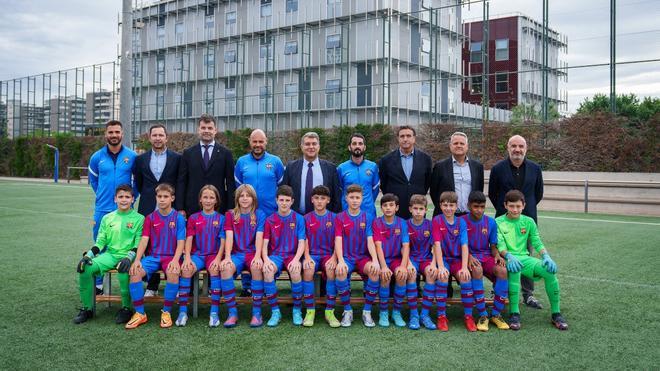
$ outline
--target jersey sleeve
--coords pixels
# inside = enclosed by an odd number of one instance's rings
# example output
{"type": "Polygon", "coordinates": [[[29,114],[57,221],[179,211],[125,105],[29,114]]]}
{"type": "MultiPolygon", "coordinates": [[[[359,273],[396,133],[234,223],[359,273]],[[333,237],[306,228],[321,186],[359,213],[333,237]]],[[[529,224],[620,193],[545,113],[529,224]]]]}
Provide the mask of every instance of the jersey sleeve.
{"type": "Polygon", "coordinates": [[[190,237],[195,235],[195,223],[194,219],[195,214],[193,214],[193,215],[189,217],[187,221],[186,234],[187,237],[190,237]]]}
{"type": "Polygon", "coordinates": [[[408,223],[404,220],[402,220],[401,225],[401,230],[402,240],[401,238],[402,243],[410,243],[410,238],[408,232],[408,223]]]}
{"type": "Polygon", "coordinates": [[[225,214],[223,228],[224,229],[226,235],[226,231],[233,231],[233,226],[232,228],[233,222],[233,216],[231,211],[227,211],[225,214]]]}
{"type": "Polygon", "coordinates": [[[343,237],[343,223],[339,215],[337,215],[334,219],[333,221],[334,225],[334,236],[337,237],[343,237]]]}
{"type": "Polygon", "coordinates": [[[257,225],[256,232],[265,232],[265,225],[267,217],[266,216],[261,210],[257,210],[255,215],[257,220],[257,225]]]}
{"type": "Polygon", "coordinates": [[[131,245],[132,247],[130,248],[137,248],[142,235],[143,228],[145,219],[142,215],[138,214],[139,218],[137,218],[137,220],[136,233],[134,234],[133,241],[131,245]]]}
{"type": "Polygon", "coordinates": [[[367,224],[371,225],[372,233],[374,242],[382,242],[382,229],[379,222],[378,223],[378,219],[374,220],[373,221],[373,222],[367,224]]]}
{"type": "Polygon", "coordinates": [[[432,227],[431,229],[433,242],[436,243],[440,243],[442,239],[442,235],[440,231],[440,224],[437,218],[437,217],[432,219],[432,227]]]}
{"type": "Polygon", "coordinates": [[[264,240],[270,240],[271,236],[271,223],[270,223],[266,220],[264,223],[263,229],[264,237],[263,235],[264,240]]]}
{"type": "Polygon", "coordinates": [[[98,152],[94,154],[90,157],[90,162],[88,166],[88,177],[89,183],[96,194],[98,186],[98,181],[99,167],[98,169],[99,157],[98,152]]]}
{"type": "Polygon", "coordinates": [[[277,162],[275,168],[275,173],[277,181],[277,186],[281,185],[284,177],[284,171],[285,169],[281,159],[277,158],[277,162]]]}
{"type": "Polygon", "coordinates": [[[375,219],[369,215],[367,215],[366,218],[367,223],[366,224],[366,236],[368,237],[372,237],[374,236],[373,227],[373,223],[375,219]]]}
{"type": "Polygon", "coordinates": [[[376,200],[379,194],[380,188],[380,180],[379,175],[378,166],[374,164],[373,169],[372,188],[372,192],[373,200],[376,200]]]}
{"type": "Polygon", "coordinates": [[[149,214],[145,219],[144,224],[143,222],[143,227],[141,236],[144,237],[150,237],[151,230],[152,224],[151,219],[151,214],[149,214]]]}
{"type": "Polygon", "coordinates": [[[227,225],[227,219],[225,216],[221,215],[220,216],[220,226],[218,234],[218,238],[222,239],[226,239],[225,226],[226,223],[227,225]]]}
{"type": "MultiPolygon", "coordinates": [[[[177,241],[184,240],[186,239],[187,233],[187,228],[185,219],[182,214],[178,214],[177,217],[177,241]]],[[[146,228],[147,222],[145,219],[145,230],[146,228]]],[[[143,234],[144,236],[144,232],[143,230],[143,234]]]]}
{"type": "Polygon", "coordinates": [[[107,223],[108,217],[111,214],[106,214],[102,219],[100,223],[99,229],[97,235],[96,246],[102,249],[107,245],[108,239],[107,223]]]}
{"type": "Polygon", "coordinates": [[[239,158],[234,168],[234,179],[236,186],[237,187],[238,187],[243,184],[243,175],[241,171],[242,167],[242,158],[239,158]]]}
{"type": "Polygon", "coordinates": [[[306,234],[305,219],[299,214],[296,215],[297,223],[297,239],[300,240],[305,240],[307,239],[306,234]]]}
{"type": "Polygon", "coordinates": [[[543,249],[545,248],[540,236],[537,225],[530,217],[528,220],[529,236],[529,240],[532,246],[535,250],[537,253],[543,249]]]}
{"type": "Polygon", "coordinates": [[[459,220],[458,218],[459,226],[459,238],[460,244],[461,246],[466,245],[468,244],[467,229],[466,223],[464,219],[460,218],[459,220]]]}
{"type": "Polygon", "coordinates": [[[489,233],[489,244],[498,244],[497,224],[494,219],[490,218],[488,219],[489,227],[488,225],[489,233]]]}
{"type": "Polygon", "coordinates": [[[509,250],[509,249],[505,240],[503,231],[506,227],[506,222],[502,221],[498,221],[500,222],[496,222],[497,226],[497,236],[498,240],[497,247],[498,251],[500,251],[509,250]]]}

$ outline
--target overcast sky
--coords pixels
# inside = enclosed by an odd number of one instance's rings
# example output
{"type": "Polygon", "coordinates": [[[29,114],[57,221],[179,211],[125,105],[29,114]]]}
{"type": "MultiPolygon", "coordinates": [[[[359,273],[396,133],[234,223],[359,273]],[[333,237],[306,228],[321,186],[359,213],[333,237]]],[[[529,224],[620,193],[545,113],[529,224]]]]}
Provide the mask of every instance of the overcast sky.
{"type": "MultiPolygon", "coordinates": [[[[116,58],[119,35],[117,31],[117,17],[121,10],[121,0],[0,0],[0,80],[4,80],[63,69],[111,61],[116,58]]],[[[597,63],[607,63],[609,59],[609,0],[552,0],[550,4],[550,27],[568,36],[568,54],[564,57],[570,66],[597,63]]],[[[627,61],[660,58],[660,0],[617,0],[617,32],[618,36],[617,61],[627,61]]],[[[617,67],[617,91],[623,93],[633,92],[641,96],[660,96],[660,62],[617,67]]],[[[569,110],[574,110],[584,98],[598,92],[609,93],[609,69],[604,67],[569,70],[569,81],[566,87],[569,92],[569,110]]],[[[541,21],[542,13],[541,0],[490,0],[490,16],[517,11],[541,21]]],[[[473,4],[470,9],[464,8],[464,19],[481,16],[481,4],[473,4]]]]}

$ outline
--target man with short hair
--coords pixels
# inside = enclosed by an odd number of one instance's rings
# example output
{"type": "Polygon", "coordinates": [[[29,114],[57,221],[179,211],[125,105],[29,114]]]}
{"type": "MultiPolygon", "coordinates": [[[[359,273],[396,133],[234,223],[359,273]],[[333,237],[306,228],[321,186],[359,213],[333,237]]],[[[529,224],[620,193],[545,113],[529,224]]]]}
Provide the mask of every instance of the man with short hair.
{"type": "MultiPolygon", "coordinates": [[[[122,145],[123,133],[123,127],[121,121],[111,120],[105,124],[105,139],[107,144],[91,156],[88,167],[89,183],[95,193],[95,209],[93,223],[93,239],[96,241],[100,224],[103,216],[117,209],[115,201],[115,191],[118,186],[124,184],[133,184],[133,192],[136,198],[138,197],[137,190],[132,179],[132,172],[137,153],[122,145]]],[[[95,283],[97,295],[102,293],[102,276],[98,276],[95,283]]],[[[98,246],[103,250],[104,246],[98,246]]]]}
{"type": "Polygon", "coordinates": [[[207,114],[202,114],[198,122],[198,134],[200,142],[185,150],[180,161],[175,201],[176,209],[189,216],[196,212],[200,211],[199,198],[199,191],[205,185],[210,184],[215,186],[220,194],[220,205],[219,212],[223,212],[234,207],[234,198],[235,184],[233,179],[234,167],[233,156],[227,148],[214,141],[217,130],[215,118],[207,114]]]}
{"type": "MultiPolygon", "coordinates": [[[[156,188],[159,184],[166,183],[172,185],[177,184],[177,179],[181,155],[167,148],[167,132],[166,127],[162,124],[158,123],[151,126],[149,130],[149,141],[151,145],[151,150],[140,155],[136,158],[133,170],[133,175],[137,189],[140,194],[138,212],[146,217],[156,210],[156,188]]],[[[150,276],[144,296],[149,297],[157,295],[160,281],[160,274],[154,274],[150,276]]]]}
{"type": "Polygon", "coordinates": [[[249,139],[250,151],[251,152],[239,158],[234,169],[234,178],[236,187],[245,184],[249,184],[255,189],[258,199],[258,209],[262,210],[268,217],[277,210],[276,195],[277,187],[282,183],[284,171],[284,166],[280,158],[266,151],[266,147],[268,142],[267,137],[263,130],[259,129],[255,129],[250,135],[249,139]]]}
{"type": "Polygon", "coordinates": [[[416,131],[412,126],[400,126],[397,130],[397,136],[399,147],[382,158],[379,162],[379,166],[380,188],[383,194],[392,193],[398,197],[400,204],[396,215],[407,220],[411,217],[409,206],[410,197],[415,194],[419,194],[426,195],[429,189],[431,181],[431,173],[432,161],[429,155],[415,147],[416,139],[416,131]]]}
{"type": "Polygon", "coordinates": [[[341,211],[341,205],[339,183],[335,164],[319,158],[320,144],[320,139],[318,134],[314,132],[307,132],[302,136],[300,146],[301,150],[303,154],[303,158],[288,162],[285,169],[282,183],[290,186],[294,192],[294,200],[292,208],[296,211],[304,215],[314,210],[311,200],[312,190],[319,185],[325,185],[330,191],[330,203],[327,208],[331,211],[336,213],[341,211]]]}
{"type": "Polygon", "coordinates": [[[378,166],[372,161],[365,159],[364,154],[366,150],[366,141],[364,136],[359,133],[353,133],[349,141],[348,150],[351,155],[351,158],[338,166],[337,171],[340,187],[342,191],[342,209],[345,210],[348,208],[346,197],[348,187],[354,184],[359,185],[363,191],[363,198],[360,208],[368,213],[371,218],[375,218],[376,214],[375,201],[379,194],[380,178],[379,180],[378,166]]]}
{"type": "MultiPolygon", "coordinates": [[[[508,158],[502,160],[495,164],[490,172],[488,196],[496,210],[496,218],[507,213],[504,202],[506,193],[512,190],[518,190],[523,193],[525,200],[525,206],[521,214],[531,217],[537,225],[537,204],[542,200],[544,187],[541,167],[526,158],[527,146],[526,140],[521,135],[515,135],[508,139],[507,146],[508,158]]],[[[542,306],[533,295],[534,287],[534,281],[523,275],[521,282],[524,303],[533,308],[542,309],[542,306]]],[[[531,256],[533,252],[531,244],[527,247],[531,256]]]]}
{"type": "Polygon", "coordinates": [[[450,136],[449,147],[451,156],[441,161],[438,161],[433,167],[431,184],[430,189],[430,196],[435,207],[433,215],[441,214],[439,198],[442,193],[448,191],[456,192],[458,196],[458,202],[456,216],[461,216],[468,213],[468,198],[471,191],[483,191],[484,187],[484,169],[482,164],[478,161],[467,156],[469,148],[467,135],[462,132],[455,132],[450,136]]]}

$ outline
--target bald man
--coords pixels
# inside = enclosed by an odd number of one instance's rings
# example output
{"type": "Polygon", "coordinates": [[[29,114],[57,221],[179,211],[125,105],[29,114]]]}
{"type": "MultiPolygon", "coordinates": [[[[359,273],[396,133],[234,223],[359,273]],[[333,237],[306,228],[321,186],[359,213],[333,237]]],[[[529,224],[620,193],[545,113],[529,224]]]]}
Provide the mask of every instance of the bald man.
{"type": "Polygon", "coordinates": [[[265,132],[259,128],[251,132],[249,139],[250,149],[251,152],[239,158],[234,169],[234,178],[237,187],[243,184],[250,184],[256,191],[258,199],[258,209],[261,210],[268,216],[272,214],[277,210],[276,197],[276,190],[283,180],[284,166],[280,158],[267,152],[266,149],[268,141],[265,132]]]}
{"type": "MultiPolygon", "coordinates": [[[[488,196],[496,209],[496,217],[505,214],[504,197],[507,192],[513,189],[521,191],[524,195],[526,203],[522,214],[531,217],[537,223],[537,205],[543,198],[543,180],[541,167],[536,163],[526,159],[527,145],[525,138],[519,135],[514,135],[508,140],[507,145],[508,158],[500,161],[493,166],[490,173],[488,192],[488,196]]],[[[533,308],[542,309],[541,305],[533,295],[534,285],[533,281],[524,277],[521,279],[524,303],[533,308]]],[[[530,249],[530,254],[534,253],[530,249]]]]}

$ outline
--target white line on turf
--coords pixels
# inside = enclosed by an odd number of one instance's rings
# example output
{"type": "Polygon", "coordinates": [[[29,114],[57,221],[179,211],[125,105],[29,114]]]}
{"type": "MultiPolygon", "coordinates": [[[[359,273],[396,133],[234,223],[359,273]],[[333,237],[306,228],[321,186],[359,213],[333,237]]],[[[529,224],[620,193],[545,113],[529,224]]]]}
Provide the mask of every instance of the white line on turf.
{"type": "Polygon", "coordinates": [[[565,217],[543,216],[539,216],[539,218],[550,219],[563,220],[574,221],[597,222],[609,223],[626,224],[649,225],[656,226],[660,226],[660,223],[641,222],[631,221],[612,220],[600,219],[593,219],[575,218],[565,217]]]}
{"type": "Polygon", "coordinates": [[[589,277],[579,276],[567,274],[560,274],[561,276],[573,279],[583,280],[609,284],[641,288],[660,289],[659,285],[646,284],[630,282],[599,278],[593,277],[589,277]]]}
{"type": "Polygon", "coordinates": [[[63,216],[82,219],[87,219],[91,220],[91,216],[84,216],[72,214],[61,213],[57,213],[42,211],[15,208],[7,207],[0,206],[0,209],[11,210],[23,212],[42,214],[52,215],[57,216],[63,216]]]}
{"type": "Polygon", "coordinates": [[[52,183],[27,183],[4,181],[0,181],[0,186],[8,185],[11,186],[18,186],[23,187],[27,186],[42,187],[54,187],[67,188],[90,189],[92,188],[88,185],[76,185],[61,183],[56,184],[52,183]]]}

